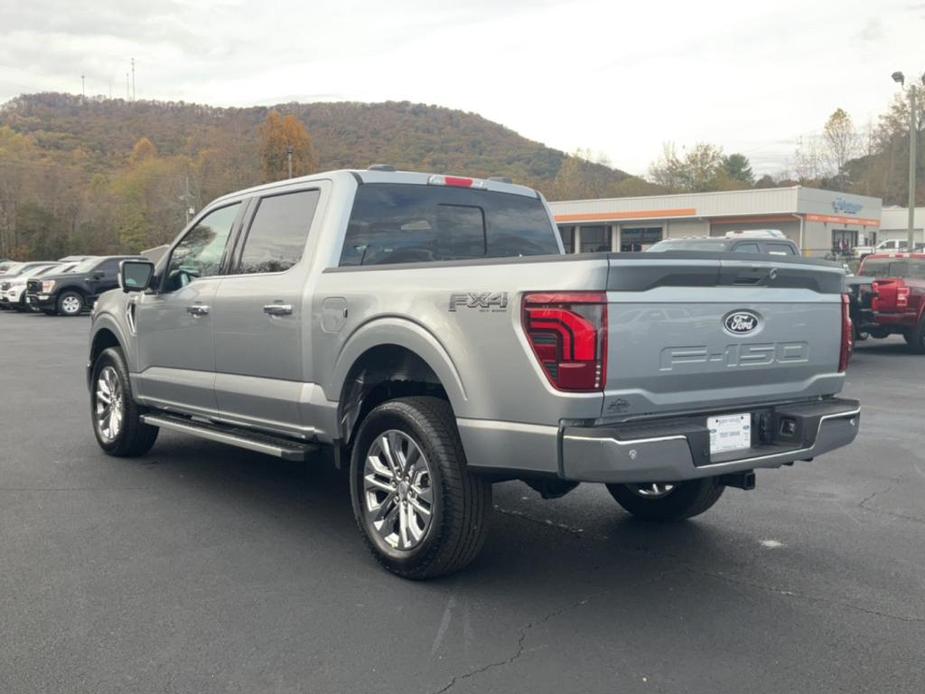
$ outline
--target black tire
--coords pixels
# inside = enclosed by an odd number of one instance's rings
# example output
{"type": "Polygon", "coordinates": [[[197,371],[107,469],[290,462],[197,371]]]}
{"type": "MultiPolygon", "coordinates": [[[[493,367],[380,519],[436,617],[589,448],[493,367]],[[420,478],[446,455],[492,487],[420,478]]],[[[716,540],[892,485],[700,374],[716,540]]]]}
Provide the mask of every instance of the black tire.
{"type": "Polygon", "coordinates": [[[451,407],[446,401],[431,397],[408,397],[388,401],[374,408],[363,421],[356,435],[351,457],[350,478],[352,504],[357,525],[368,548],[381,565],[391,572],[405,578],[419,580],[450,574],[467,566],[479,553],[486,535],[488,514],[491,507],[491,484],[469,471],[451,407]],[[430,523],[417,545],[406,550],[391,546],[367,518],[367,498],[364,489],[364,476],[367,457],[378,438],[389,431],[397,431],[411,439],[423,455],[428,469],[432,502],[430,523]]]}
{"type": "Polygon", "coordinates": [[[92,429],[100,446],[107,454],[118,457],[136,457],[146,454],[155,443],[159,429],[141,421],[139,406],[134,402],[128,371],[121,349],[113,347],[103,351],[93,364],[90,396],[92,429]],[[97,415],[101,373],[108,367],[112,367],[121,389],[120,401],[122,414],[121,426],[115,435],[110,437],[104,435],[97,415]]]}
{"type": "Polygon", "coordinates": [[[66,290],[59,295],[56,304],[56,311],[58,315],[72,317],[81,315],[86,305],[86,301],[84,296],[80,292],[72,290],[66,290]]]}
{"type": "Polygon", "coordinates": [[[907,343],[911,352],[918,354],[925,354],[925,317],[917,323],[915,327],[903,333],[903,336],[907,343]]]}
{"type": "Polygon", "coordinates": [[[634,491],[633,487],[644,487],[648,485],[636,485],[610,484],[606,486],[614,499],[627,511],[638,518],[649,521],[665,522],[678,521],[693,517],[703,513],[712,507],[719,499],[725,488],[715,477],[705,478],[674,483],[674,489],[662,496],[647,498],[634,491]]]}

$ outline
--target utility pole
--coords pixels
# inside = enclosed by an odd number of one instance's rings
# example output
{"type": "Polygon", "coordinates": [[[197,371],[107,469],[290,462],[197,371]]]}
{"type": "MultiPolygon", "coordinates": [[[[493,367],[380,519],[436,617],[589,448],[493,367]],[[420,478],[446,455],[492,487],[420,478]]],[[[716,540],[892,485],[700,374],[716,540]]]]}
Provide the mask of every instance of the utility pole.
{"type": "MultiPolygon", "coordinates": [[[[909,153],[908,210],[907,251],[911,254],[915,249],[915,233],[916,179],[917,137],[916,122],[917,118],[916,107],[916,88],[914,84],[908,89],[909,107],[909,153]]],[[[894,81],[904,88],[904,75],[900,70],[890,75],[894,81]]],[[[922,74],[922,83],[925,84],[925,74],[922,74]]]]}
{"type": "Polygon", "coordinates": [[[135,62],[133,56],[131,59],[131,87],[132,101],[134,101],[136,97],[135,86],[135,62]]]}
{"type": "Polygon", "coordinates": [[[916,105],[915,86],[909,89],[910,115],[909,189],[908,202],[908,248],[910,253],[915,252],[915,236],[914,232],[915,222],[916,192],[916,165],[917,143],[916,118],[916,105]]]}
{"type": "Polygon", "coordinates": [[[288,178],[293,178],[292,159],[294,149],[292,145],[288,145],[287,148],[288,172],[288,178]]]}
{"type": "Polygon", "coordinates": [[[191,197],[189,174],[187,173],[185,177],[185,193],[178,198],[183,201],[186,220],[186,226],[190,223],[191,216],[195,213],[191,203],[191,197]]]}

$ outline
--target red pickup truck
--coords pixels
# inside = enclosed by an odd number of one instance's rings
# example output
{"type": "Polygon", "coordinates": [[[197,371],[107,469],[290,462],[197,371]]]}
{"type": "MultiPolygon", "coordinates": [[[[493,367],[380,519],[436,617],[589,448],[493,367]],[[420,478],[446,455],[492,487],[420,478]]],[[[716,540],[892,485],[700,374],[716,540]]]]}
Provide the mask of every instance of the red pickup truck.
{"type": "Polygon", "coordinates": [[[859,328],[876,338],[883,338],[891,334],[902,334],[913,353],[925,353],[925,321],[922,316],[925,309],[925,253],[892,253],[868,255],[862,262],[858,271],[859,280],[872,279],[869,285],[862,284],[857,288],[860,318],[859,328]]]}

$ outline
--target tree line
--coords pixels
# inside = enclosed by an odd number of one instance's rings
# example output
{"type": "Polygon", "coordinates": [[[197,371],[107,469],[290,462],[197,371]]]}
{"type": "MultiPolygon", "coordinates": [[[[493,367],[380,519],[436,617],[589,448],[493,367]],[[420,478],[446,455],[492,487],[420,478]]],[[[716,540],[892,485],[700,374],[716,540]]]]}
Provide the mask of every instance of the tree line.
{"type": "MultiPolygon", "coordinates": [[[[288,104],[273,108],[223,109],[182,103],[132,102],[56,94],[26,95],[0,107],[0,258],[54,258],[69,254],[135,252],[170,241],[196,211],[221,194],[289,176],[290,146],[293,176],[334,168],[363,168],[372,163],[389,163],[399,168],[455,172],[478,176],[505,175],[540,190],[550,200],[729,190],[800,184],[878,196],[887,204],[905,204],[907,192],[908,142],[908,100],[900,94],[876,123],[860,133],[845,110],[835,110],[818,134],[799,138],[790,170],[757,178],[747,157],[706,142],[682,149],[667,143],[645,177],[632,176],[612,167],[606,157],[583,149],[569,155],[530,141],[475,114],[404,102],[377,104],[288,104]]],[[[925,155],[920,160],[918,199],[925,199],[925,155]]]]}
{"type": "MultiPolygon", "coordinates": [[[[909,91],[896,95],[885,113],[863,130],[859,130],[846,110],[838,108],[828,117],[820,133],[798,137],[789,167],[774,175],[766,174],[756,179],[747,157],[739,153],[725,154],[722,147],[708,143],[699,143],[680,153],[672,142],[665,145],[662,155],[649,167],[649,179],[668,192],[699,192],[804,185],[879,197],[887,204],[906,205],[908,198],[909,132],[909,91]]],[[[918,107],[916,137],[919,149],[923,141],[925,106],[921,87],[909,86],[916,92],[918,107]]],[[[917,200],[925,202],[925,161],[917,160],[917,200]]]]}

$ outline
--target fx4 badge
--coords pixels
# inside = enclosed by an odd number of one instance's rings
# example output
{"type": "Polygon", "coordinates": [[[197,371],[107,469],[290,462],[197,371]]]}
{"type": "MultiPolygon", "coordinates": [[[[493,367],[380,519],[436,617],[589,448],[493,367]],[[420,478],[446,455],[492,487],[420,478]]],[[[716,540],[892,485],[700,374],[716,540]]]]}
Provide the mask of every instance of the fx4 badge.
{"type": "Polygon", "coordinates": [[[450,295],[449,302],[449,312],[456,312],[459,308],[476,309],[482,312],[499,312],[506,311],[508,306],[508,296],[507,292],[469,292],[465,293],[454,293],[450,295]]]}

